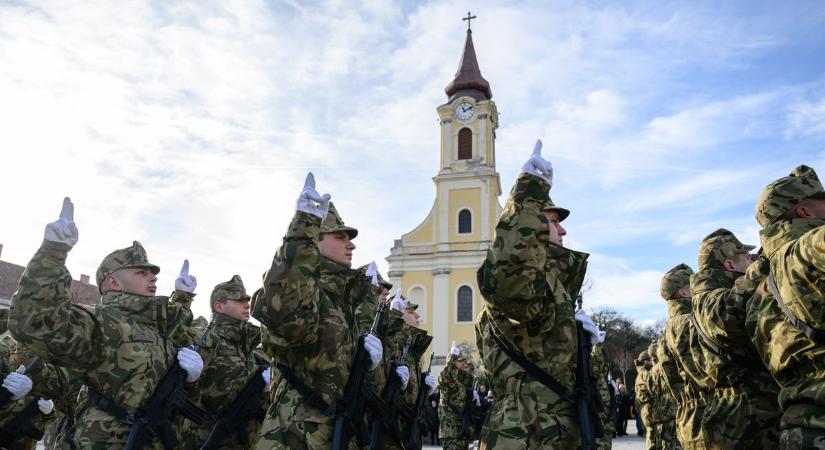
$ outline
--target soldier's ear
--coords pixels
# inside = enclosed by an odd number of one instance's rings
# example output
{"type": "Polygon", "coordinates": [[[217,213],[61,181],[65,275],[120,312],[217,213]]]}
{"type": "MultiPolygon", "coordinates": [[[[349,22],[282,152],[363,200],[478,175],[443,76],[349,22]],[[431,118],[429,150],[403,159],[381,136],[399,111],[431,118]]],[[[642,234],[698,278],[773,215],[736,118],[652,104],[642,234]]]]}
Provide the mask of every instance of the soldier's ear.
{"type": "Polygon", "coordinates": [[[734,271],[734,265],[733,261],[728,259],[723,262],[723,266],[725,270],[730,271],[734,271]]]}

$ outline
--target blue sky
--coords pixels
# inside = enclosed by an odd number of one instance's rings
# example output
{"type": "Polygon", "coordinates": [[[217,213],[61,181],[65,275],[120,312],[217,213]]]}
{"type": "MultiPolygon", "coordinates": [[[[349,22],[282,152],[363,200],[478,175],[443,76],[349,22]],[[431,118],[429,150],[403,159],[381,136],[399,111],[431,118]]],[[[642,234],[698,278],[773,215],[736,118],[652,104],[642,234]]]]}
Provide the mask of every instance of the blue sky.
{"type": "Polygon", "coordinates": [[[160,291],[170,291],[183,258],[189,258],[203,298],[195,310],[207,311],[206,298],[214,285],[240,273],[250,290],[255,289],[285,230],[307,169],[315,171],[319,190],[330,193],[347,223],[360,228],[356,264],[377,260],[384,272],[391,242],[420,223],[431,207],[439,153],[436,107],[446,100],[443,89],[455,73],[467,28],[460,18],[472,9],[476,53],[502,117],[497,139],[497,164],[507,192],[537,137],[544,140],[544,154],[555,166],[554,200],[574,210],[566,224],[568,246],[591,253],[589,306],[610,306],[646,322],[666,315],[657,287],[662,272],[683,261],[695,266],[699,240],[718,227],[727,227],[749,243],[758,242],[753,206],[761,187],[803,162],[821,170],[825,165],[825,11],[819,2],[517,2],[505,1],[399,2],[369,1],[289,2],[0,2],[0,189],[5,193],[0,231],[4,260],[25,263],[41,241],[43,225],[57,217],[63,195],[73,197],[81,239],[67,262],[74,276],[92,274],[105,254],[138,238],[161,268],[160,291]]]}

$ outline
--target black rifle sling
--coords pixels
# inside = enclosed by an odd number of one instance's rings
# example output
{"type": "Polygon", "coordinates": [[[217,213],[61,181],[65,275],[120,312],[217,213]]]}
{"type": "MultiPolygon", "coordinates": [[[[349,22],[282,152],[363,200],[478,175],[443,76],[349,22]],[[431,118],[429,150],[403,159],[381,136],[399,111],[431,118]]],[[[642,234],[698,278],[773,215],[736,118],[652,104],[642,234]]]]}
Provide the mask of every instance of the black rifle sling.
{"type": "Polygon", "coordinates": [[[128,413],[126,410],[115,403],[110,399],[91,388],[88,388],[87,393],[90,401],[99,409],[113,416],[120,421],[130,425],[134,423],[135,419],[134,415],[128,413]]]}
{"type": "Polygon", "coordinates": [[[819,344],[825,343],[825,331],[812,327],[797,317],[787,306],[784,302],[777,287],[773,274],[768,274],[768,287],[776,300],[778,305],[787,317],[790,323],[809,338],[819,344]]]}
{"type": "Polygon", "coordinates": [[[335,410],[315,391],[310,388],[293,372],[291,368],[278,362],[276,366],[292,388],[294,389],[303,397],[307,404],[320,411],[326,416],[330,417],[334,416],[335,410]]]}
{"type": "Polygon", "coordinates": [[[570,402],[575,402],[576,396],[551,375],[546,372],[527,359],[519,352],[513,349],[498,336],[495,331],[492,325],[490,327],[491,335],[496,343],[509,357],[526,371],[531,376],[557,394],[563,399],[570,402]]]}

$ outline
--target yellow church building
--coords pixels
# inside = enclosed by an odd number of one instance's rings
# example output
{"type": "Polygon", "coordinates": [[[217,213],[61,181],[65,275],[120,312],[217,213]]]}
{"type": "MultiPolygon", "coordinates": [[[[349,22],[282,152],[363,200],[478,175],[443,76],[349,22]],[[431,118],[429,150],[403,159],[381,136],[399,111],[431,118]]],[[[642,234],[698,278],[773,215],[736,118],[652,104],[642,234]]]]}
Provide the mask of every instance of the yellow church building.
{"type": "Polygon", "coordinates": [[[495,140],[499,117],[489,84],[481,75],[474,48],[471,31],[468,27],[464,49],[455,78],[446,87],[447,102],[436,108],[440,125],[440,170],[433,180],[437,191],[433,207],[421,224],[395,241],[388,258],[390,281],[401,289],[410,301],[418,304],[423,326],[434,337],[431,351],[435,352],[434,371],[439,373],[449,352],[451,342],[475,341],[474,321],[483,304],[476,281],[476,271],[483,261],[492,242],[494,229],[501,211],[498,198],[501,194],[500,180],[495,165],[495,140]]]}

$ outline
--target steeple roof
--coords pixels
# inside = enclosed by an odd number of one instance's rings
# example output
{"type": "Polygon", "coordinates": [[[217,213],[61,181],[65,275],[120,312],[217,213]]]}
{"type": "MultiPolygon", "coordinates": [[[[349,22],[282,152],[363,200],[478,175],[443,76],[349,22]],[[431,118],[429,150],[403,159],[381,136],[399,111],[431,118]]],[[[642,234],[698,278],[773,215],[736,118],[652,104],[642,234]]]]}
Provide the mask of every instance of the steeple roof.
{"type": "Polygon", "coordinates": [[[492,94],[489,82],[481,75],[472,39],[472,31],[468,28],[464,49],[455,78],[445,87],[445,92],[450,100],[460,96],[469,96],[479,100],[488,100],[492,98],[492,94]]]}

